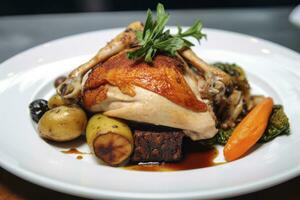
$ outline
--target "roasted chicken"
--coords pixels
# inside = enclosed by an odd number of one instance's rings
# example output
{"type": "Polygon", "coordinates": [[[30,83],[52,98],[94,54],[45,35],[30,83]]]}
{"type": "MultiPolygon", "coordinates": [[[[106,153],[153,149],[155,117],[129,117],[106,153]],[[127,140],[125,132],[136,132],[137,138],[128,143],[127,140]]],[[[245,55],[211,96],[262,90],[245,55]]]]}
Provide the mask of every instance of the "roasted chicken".
{"type": "Polygon", "coordinates": [[[138,22],[134,22],[128,26],[126,30],[120,34],[103,48],[89,61],[71,72],[67,80],[58,87],[57,91],[63,98],[76,100],[82,99],[84,107],[93,112],[103,112],[104,115],[158,125],[162,125],[176,128],[183,129],[185,134],[194,140],[206,139],[212,137],[217,133],[216,122],[216,118],[211,107],[213,98],[216,98],[218,94],[223,94],[226,86],[230,84],[230,79],[228,75],[221,70],[211,66],[198,57],[190,48],[185,48],[181,50],[174,56],[170,56],[160,53],[155,56],[152,63],[147,63],[142,59],[136,59],[132,60],[127,57],[127,52],[136,49],[137,40],[134,35],[134,31],[143,29],[142,23],[138,22]],[[195,69],[191,69],[191,64],[195,69]]]}

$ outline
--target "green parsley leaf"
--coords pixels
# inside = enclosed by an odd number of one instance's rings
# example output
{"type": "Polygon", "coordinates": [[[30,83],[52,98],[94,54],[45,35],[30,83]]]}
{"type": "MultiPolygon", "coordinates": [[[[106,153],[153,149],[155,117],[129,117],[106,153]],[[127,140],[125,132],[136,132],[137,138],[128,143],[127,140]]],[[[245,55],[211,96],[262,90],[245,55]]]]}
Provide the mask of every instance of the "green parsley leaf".
{"type": "Polygon", "coordinates": [[[143,32],[140,31],[136,32],[136,35],[140,48],[134,51],[128,52],[128,58],[133,59],[144,57],[146,62],[152,62],[152,59],[158,51],[166,53],[173,56],[175,55],[177,51],[185,47],[190,47],[194,45],[194,44],[187,40],[186,37],[192,37],[199,40],[207,36],[201,32],[202,27],[202,23],[198,20],[189,28],[183,32],[181,27],[178,25],[178,33],[174,35],[170,34],[170,30],[164,30],[167,23],[169,19],[169,14],[165,12],[164,6],[160,3],[157,5],[156,20],[153,19],[152,13],[150,9],[148,9],[144,28],[143,32]]]}
{"type": "Polygon", "coordinates": [[[180,38],[176,37],[174,38],[168,38],[168,39],[157,42],[153,45],[155,49],[158,49],[165,52],[169,53],[174,56],[177,50],[183,48],[185,45],[185,41],[180,38]]]}

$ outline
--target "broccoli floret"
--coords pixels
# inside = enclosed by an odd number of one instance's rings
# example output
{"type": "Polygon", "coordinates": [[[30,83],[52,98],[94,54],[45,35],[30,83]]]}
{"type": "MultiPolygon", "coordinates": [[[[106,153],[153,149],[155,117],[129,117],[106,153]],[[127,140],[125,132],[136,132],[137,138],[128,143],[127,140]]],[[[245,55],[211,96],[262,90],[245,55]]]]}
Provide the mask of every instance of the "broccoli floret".
{"type": "Polygon", "coordinates": [[[290,130],[290,127],[288,118],[283,109],[283,106],[281,105],[274,105],[273,108],[268,124],[267,128],[265,132],[261,138],[260,138],[259,142],[264,143],[269,141],[280,135],[289,134],[290,130]]]}

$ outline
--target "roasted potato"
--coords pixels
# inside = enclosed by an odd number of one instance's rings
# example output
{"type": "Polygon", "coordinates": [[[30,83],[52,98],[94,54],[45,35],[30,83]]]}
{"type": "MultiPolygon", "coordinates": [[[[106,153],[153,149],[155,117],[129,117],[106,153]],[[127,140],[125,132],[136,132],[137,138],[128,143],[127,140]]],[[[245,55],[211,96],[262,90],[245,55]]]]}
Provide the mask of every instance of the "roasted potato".
{"type": "Polygon", "coordinates": [[[89,121],[86,130],[86,134],[87,142],[92,152],[99,158],[106,163],[112,166],[120,165],[129,158],[133,150],[133,138],[132,133],[130,129],[126,124],[119,120],[105,116],[101,114],[95,114],[89,121]]]}
{"type": "Polygon", "coordinates": [[[74,139],[80,136],[84,131],[86,127],[87,122],[87,118],[85,113],[80,107],[76,106],[58,106],[46,112],[39,121],[38,126],[39,133],[41,137],[51,140],[56,141],[69,141],[74,139]]]}

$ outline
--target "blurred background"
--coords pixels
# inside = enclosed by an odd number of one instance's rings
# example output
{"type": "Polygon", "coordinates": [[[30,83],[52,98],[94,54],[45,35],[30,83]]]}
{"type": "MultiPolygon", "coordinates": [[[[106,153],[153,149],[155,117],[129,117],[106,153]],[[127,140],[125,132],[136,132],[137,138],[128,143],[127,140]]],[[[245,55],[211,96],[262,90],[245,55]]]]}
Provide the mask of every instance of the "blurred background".
{"type": "Polygon", "coordinates": [[[298,6],[299,13],[294,11],[298,3],[300,5],[300,0],[0,0],[0,63],[6,59],[24,50],[39,44],[55,39],[70,35],[103,29],[119,27],[123,27],[132,21],[145,19],[145,11],[148,7],[154,10],[158,2],[163,3],[171,15],[168,25],[174,25],[179,24],[183,26],[189,26],[197,19],[201,19],[205,28],[214,28],[248,34],[275,42],[297,51],[300,52],[300,6],[298,6]],[[294,18],[290,17],[292,12],[295,13],[294,18]]]}
{"type": "Polygon", "coordinates": [[[153,0],[87,0],[0,0],[0,16],[13,15],[41,14],[48,13],[63,13],[86,12],[109,11],[139,10],[144,10],[148,8],[154,9],[158,1],[166,5],[168,9],[186,9],[209,8],[225,8],[248,7],[293,6],[297,5],[300,1],[298,0],[196,0],[161,0],[159,1],[153,0]]]}

